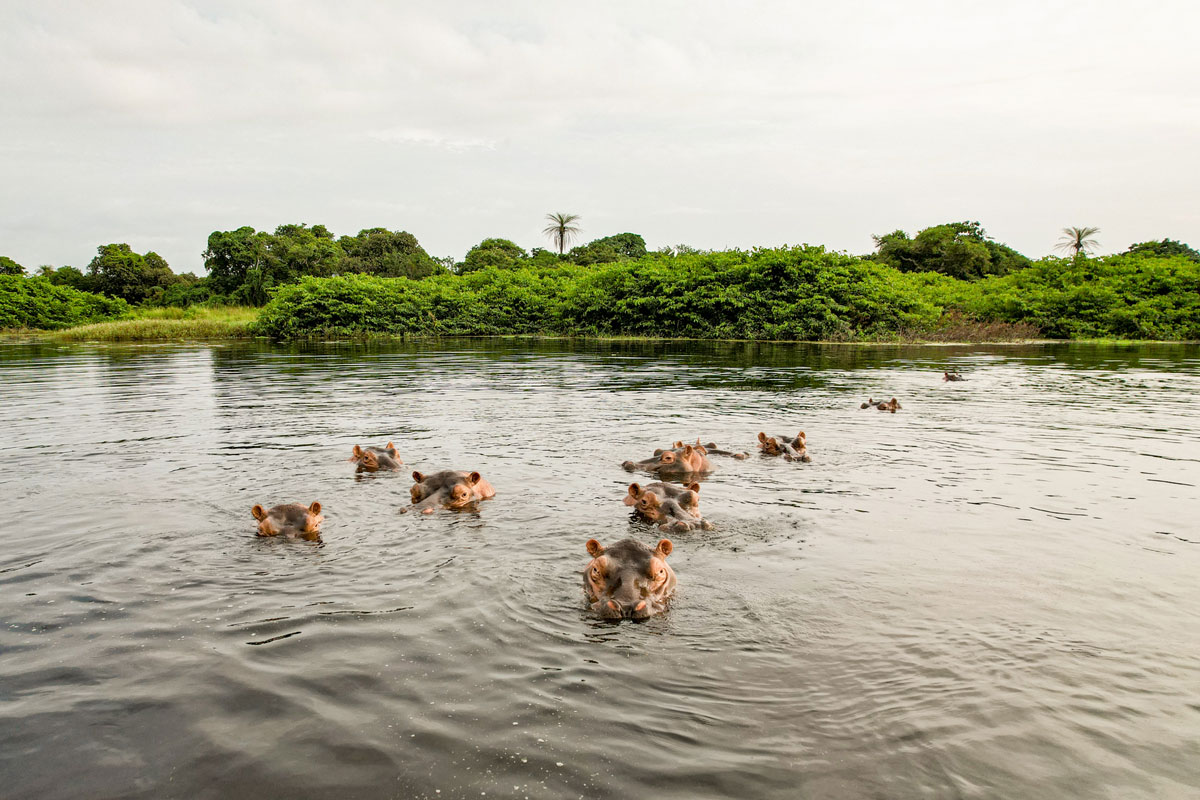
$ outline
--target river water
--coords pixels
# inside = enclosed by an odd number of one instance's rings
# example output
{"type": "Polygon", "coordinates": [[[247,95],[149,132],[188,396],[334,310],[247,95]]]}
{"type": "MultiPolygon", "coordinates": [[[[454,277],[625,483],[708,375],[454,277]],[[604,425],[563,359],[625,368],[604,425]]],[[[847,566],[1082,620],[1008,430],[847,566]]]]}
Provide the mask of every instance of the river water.
{"type": "Polygon", "coordinates": [[[416,344],[67,346],[6,344],[0,356],[0,797],[15,798],[1196,798],[1200,786],[1200,347],[1069,345],[948,347],[578,343],[483,340],[416,344]],[[586,539],[660,538],[620,502],[631,477],[618,466],[680,438],[754,451],[756,433],[807,432],[812,464],[721,459],[701,490],[701,509],[716,529],[673,535],[679,587],[672,610],[645,623],[606,623],[588,614],[580,587],[586,539]],[[479,469],[498,492],[476,512],[402,516],[412,470],[479,469]],[[323,543],[255,538],[252,504],[323,503],[323,543]],[[391,441],[399,446],[406,470],[358,477],[346,459],[353,445],[391,441]],[[896,415],[858,408],[864,399],[897,396],[904,407],[896,415]],[[946,368],[962,369],[967,382],[943,383],[946,368]]]}

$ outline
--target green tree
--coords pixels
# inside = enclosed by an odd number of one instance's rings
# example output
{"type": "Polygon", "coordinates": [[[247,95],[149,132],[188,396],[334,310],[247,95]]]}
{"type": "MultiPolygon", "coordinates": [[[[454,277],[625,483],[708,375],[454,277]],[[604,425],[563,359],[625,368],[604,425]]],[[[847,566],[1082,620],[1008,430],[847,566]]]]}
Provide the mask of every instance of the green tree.
{"type": "Polygon", "coordinates": [[[24,268],[12,259],[6,256],[0,256],[0,275],[10,275],[23,276],[25,272],[24,268]]]}
{"type": "Polygon", "coordinates": [[[304,275],[330,276],[341,272],[346,259],[344,251],[324,225],[286,224],[278,226],[273,234],[258,232],[247,226],[234,231],[214,232],[209,236],[208,245],[203,255],[215,291],[220,294],[227,294],[233,301],[261,305],[268,301],[272,287],[294,282],[304,275]]]}
{"type": "Polygon", "coordinates": [[[177,279],[164,258],[152,251],[142,255],[134,252],[127,243],[101,245],[88,267],[89,274],[94,290],[133,303],[140,303],[152,296],[157,288],[171,286],[177,279]]]}
{"type": "Polygon", "coordinates": [[[63,266],[56,269],[50,265],[44,265],[39,268],[38,276],[44,278],[54,285],[59,286],[65,286],[82,291],[95,291],[95,282],[92,277],[71,266],[63,266]]]}
{"type": "Polygon", "coordinates": [[[220,292],[226,294],[234,292],[244,285],[250,275],[261,276],[267,265],[270,247],[271,235],[265,232],[257,232],[253,227],[245,226],[232,231],[215,231],[209,235],[206,248],[203,252],[204,265],[215,288],[220,292]]]}
{"type": "Polygon", "coordinates": [[[473,247],[467,253],[463,263],[459,266],[458,273],[468,273],[491,267],[506,269],[514,269],[520,266],[528,257],[524,249],[510,240],[495,238],[490,238],[473,247]]]}
{"type": "Polygon", "coordinates": [[[1200,262],[1200,253],[1186,244],[1175,240],[1165,238],[1160,241],[1150,241],[1131,245],[1124,254],[1139,254],[1159,257],[1182,256],[1196,262],[1200,262]]]}
{"type": "Polygon", "coordinates": [[[962,279],[975,280],[988,275],[1005,274],[1013,270],[1027,267],[1031,264],[1030,260],[1011,248],[989,238],[980,223],[968,221],[942,224],[923,229],[911,240],[902,229],[873,237],[878,248],[873,260],[884,263],[906,272],[937,272],[962,279]]]}
{"type": "Polygon", "coordinates": [[[1097,227],[1067,227],[1062,229],[1063,235],[1054,249],[1065,251],[1070,250],[1077,257],[1099,246],[1099,242],[1092,237],[1101,230],[1097,227]]]}
{"type": "Polygon", "coordinates": [[[444,266],[430,256],[419,244],[415,236],[405,231],[392,232],[384,228],[363,229],[355,236],[343,236],[338,241],[347,258],[340,269],[340,273],[361,273],[387,277],[423,278],[445,271],[444,266]]]}
{"type": "Polygon", "coordinates": [[[549,236],[553,244],[558,248],[559,254],[563,255],[565,246],[580,232],[580,228],[573,224],[582,218],[578,215],[558,212],[547,214],[546,219],[550,224],[542,231],[545,235],[549,236]]]}
{"type": "Polygon", "coordinates": [[[647,251],[644,239],[639,234],[623,233],[591,241],[585,245],[577,246],[570,251],[568,258],[575,263],[582,265],[605,263],[640,258],[646,255],[647,251]]]}

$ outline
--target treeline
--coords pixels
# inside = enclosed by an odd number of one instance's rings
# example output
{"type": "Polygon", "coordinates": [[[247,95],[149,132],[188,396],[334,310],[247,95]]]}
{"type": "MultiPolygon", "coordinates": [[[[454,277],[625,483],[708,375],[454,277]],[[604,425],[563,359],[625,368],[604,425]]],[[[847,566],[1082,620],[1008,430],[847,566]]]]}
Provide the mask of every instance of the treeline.
{"type": "MultiPolygon", "coordinates": [[[[210,234],[204,254],[207,277],[179,276],[156,253],[137,254],[124,244],[103,245],[86,270],[43,268],[38,276],[0,284],[0,327],[53,328],[128,313],[129,304],[177,306],[230,304],[263,305],[256,331],[277,338],[387,334],[470,335],[540,333],[570,335],[629,335],[663,337],[838,340],[967,336],[977,329],[979,338],[1014,336],[1200,339],[1200,252],[1172,239],[1137,244],[1114,256],[1031,259],[989,238],[977,221],[930,226],[911,237],[901,230],[875,237],[877,252],[860,257],[808,247],[705,252],[682,246],[649,252],[641,235],[627,233],[601,238],[560,254],[541,249],[529,251],[506,239],[484,239],[459,262],[431,257],[410,233],[376,228],[337,238],[323,226],[283,225],[270,234],[247,227],[210,234]],[[38,316],[32,297],[49,297],[48,288],[58,289],[55,314],[38,316]],[[98,292],[110,306],[66,293],[98,292]]],[[[20,266],[0,256],[0,273],[24,273],[20,266]]]]}

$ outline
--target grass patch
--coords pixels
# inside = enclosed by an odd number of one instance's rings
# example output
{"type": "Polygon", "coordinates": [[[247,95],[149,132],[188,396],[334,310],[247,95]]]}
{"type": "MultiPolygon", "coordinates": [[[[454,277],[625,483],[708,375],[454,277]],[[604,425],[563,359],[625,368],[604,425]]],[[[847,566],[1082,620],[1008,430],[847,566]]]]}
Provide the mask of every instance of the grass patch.
{"type": "Polygon", "coordinates": [[[250,327],[258,315],[258,308],[236,306],[220,307],[196,307],[185,309],[171,308],[139,309],[132,317],[113,321],[96,323],[45,333],[46,338],[59,341],[156,341],[233,338],[253,337],[250,327]]]}

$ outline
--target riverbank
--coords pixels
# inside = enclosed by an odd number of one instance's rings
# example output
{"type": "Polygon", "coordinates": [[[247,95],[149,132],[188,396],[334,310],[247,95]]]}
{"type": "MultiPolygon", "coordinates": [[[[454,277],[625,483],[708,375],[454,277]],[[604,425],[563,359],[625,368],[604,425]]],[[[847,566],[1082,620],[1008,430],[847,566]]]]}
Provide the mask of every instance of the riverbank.
{"type": "Polygon", "coordinates": [[[168,308],[138,310],[133,318],[94,323],[52,331],[19,331],[13,333],[23,336],[34,336],[55,341],[93,341],[128,342],[228,339],[240,339],[252,336],[251,327],[258,316],[258,308],[233,306],[229,307],[193,307],[188,309],[168,308]]]}

